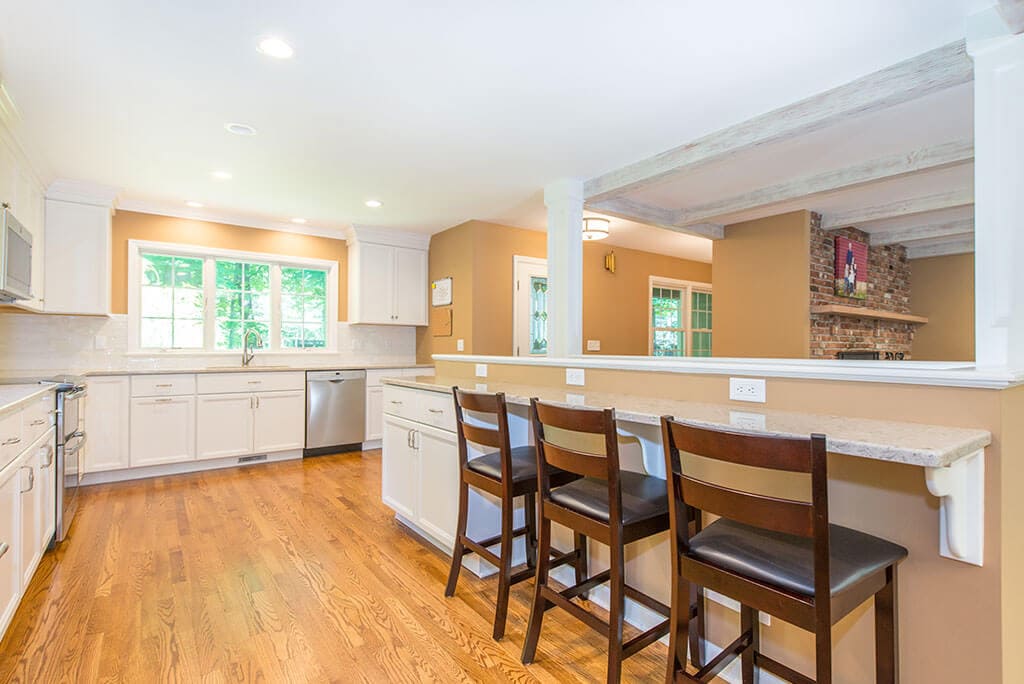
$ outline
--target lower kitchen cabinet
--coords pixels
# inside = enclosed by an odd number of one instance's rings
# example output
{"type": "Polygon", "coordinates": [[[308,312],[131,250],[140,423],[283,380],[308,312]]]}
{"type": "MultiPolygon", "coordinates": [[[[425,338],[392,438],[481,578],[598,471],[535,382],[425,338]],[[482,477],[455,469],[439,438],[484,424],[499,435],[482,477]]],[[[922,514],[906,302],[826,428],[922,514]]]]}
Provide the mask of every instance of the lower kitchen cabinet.
{"type": "Polygon", "coordinates": [[[257,453],[302,449],[305,444],[305,390],[265,392],[255,394],[255,414],[253,438],[253,451],[257,453]]]}
{"type": "Polygon", "coordinates": [[[449,548],[453,548],[458,509],[458,497],[437,496],[437,492],[442,492],[451,488],[452,482],[459,482],[459,462],[457,452],[458,446],[456,434],[446,430],[421,425],[417,427],[414,442],[419,462],[419,505],[416,520],[422,529],[430,533],[449,548]]]}
{"type": "Polygon", "coordinates": [[[366,393],[366,419],[365,440],[369,441],[382,439],[383,435],[383,386],[368,386],[366,393]]]}
{"type": "Polygon", "coordinates": [[[56,500],[56,463],[54,449],[55,436],[52,432],[36,450],[36,458],[38,466],[37,485],[40,489],[38,516],[40,548],[45,549],[55,533],[56,514],[55,510],[56,500]]]}
{"type": "Polygon", "coordinates": [[[383,421],[383,452],[385,457],[382,461],[382,501],[408,520],[413,521],[417,518],[419,482],[419,453],[414,446],[415,432],[418,425],[412,421],[386,414],[383,421]]]}
{"type": "Polygon", "coordinates": [[[130,378],[126,376],[96,376],[88,378],[88,394],[85,398],[85,422],[89,437],[82,450],[84,472],[89,473],[130,468],[129,445],[130,378]]]}
{"type": "Polygon", "coordinates": [[[2,635],[15,611],[20,600],[21,592],[20,537],[21,529],[20,515],[21,505],[21,486],[20,463],[16,461],[0,471],[0,635],[2,635]]]}
{"type": "Polygon", "coordinates": [[[21,524],[20,581],[21,587],[25,588],[29,583],[43,551],[40,536],[40,529],[42,522],[37,514],[41,507],[42,479],[39,475],[39,462],[36,450],[30,448],[20,460],[18,473],[20,508],[19,515],[21,524]]]}
{"type": "Polygon", "coordinates": [[[219,395],[200,395],[197,400],[197,418],[196,455],[198,459],[209,459],[245,455],[253,453],[254,397],[249,394],[221,394],[219,395]]]}
{"type": "Polygon", "coordinates": [[[172,463],[195,460],[195,447],[196,401],[194,396],[137,397],[131,400],[130,462],[133,467],[172,463]]]}

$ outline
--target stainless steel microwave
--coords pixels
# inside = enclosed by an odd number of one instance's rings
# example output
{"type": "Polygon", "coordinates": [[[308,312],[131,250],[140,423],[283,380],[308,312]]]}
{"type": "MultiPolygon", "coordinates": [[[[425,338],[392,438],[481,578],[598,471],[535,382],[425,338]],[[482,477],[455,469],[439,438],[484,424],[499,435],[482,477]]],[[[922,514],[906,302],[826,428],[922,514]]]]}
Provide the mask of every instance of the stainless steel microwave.
{"type": "Polygon", "coordinates": [[[0,301],[31,299],[32,253],[33,236],[14,216],[10,209],[4,206],[2,217],[2,235],[0,235],[0,301]]]}

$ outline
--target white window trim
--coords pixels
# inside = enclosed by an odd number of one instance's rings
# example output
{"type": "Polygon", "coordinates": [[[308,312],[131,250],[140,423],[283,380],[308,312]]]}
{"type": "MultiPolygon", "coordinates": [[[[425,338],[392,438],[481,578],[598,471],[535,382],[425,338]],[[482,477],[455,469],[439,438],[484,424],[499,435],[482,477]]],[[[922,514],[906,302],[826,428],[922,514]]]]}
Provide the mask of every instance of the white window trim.
{"type": "Polygon", "coordinates": [[[693,330],[691,324],[691,294],[694,289],[701,291],[712,292],[712,284],[706,282],[683,280],[665,277],[650,275],[648,279],[647,299],[648,341],[648,355],[653,357],[654,331],[653,321],[651,321],[652,291],[654,287],[661,287],[684,290],[682,320],[688,324],[683,326],[685,351],[684,356],[675,358],[686,358],[692,356],[692,338],[693,330]]]}
{"type": "Polygon", "coordinates": [[[277,315],[272,315],[269,339],[264,341],[263,351],[290,354],[335,353],[337,348],[338,310],[338,273],[339,265],[336,261],[172,243],[136,240],[128,240],[129,253],[127,278],[128,296],[128,348],[131,353],[190,355],[237,355],[239,350],[217,350],[213,348],[215,333],[215,284],[214,259],[226,259],[271,265],[271,311],[277,315]],[[141,256],[143,252],[204,259],[204,296],[208,304],[204,318],[204,349],[170,349],[140,348],[141,256]],[[326,346],[322,348],[284,348],[280,346],[280,267],[294,267],[327,270],[326,346]]]}

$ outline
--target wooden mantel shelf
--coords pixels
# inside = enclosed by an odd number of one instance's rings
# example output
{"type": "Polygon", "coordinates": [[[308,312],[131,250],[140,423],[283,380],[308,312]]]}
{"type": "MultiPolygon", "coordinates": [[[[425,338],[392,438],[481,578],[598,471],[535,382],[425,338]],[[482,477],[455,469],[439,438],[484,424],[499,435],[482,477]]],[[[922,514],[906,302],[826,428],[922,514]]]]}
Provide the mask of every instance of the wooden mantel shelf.
{"type": "Polygon", "coordinates": [[[930,320],[926,317],[908,314],[904,314],[863,307],[836,304],[812,306],[810,310],[811,314],[830,315],[871,319],[876,320],[904,322],[915,324],[926,324],[930,320]]]}

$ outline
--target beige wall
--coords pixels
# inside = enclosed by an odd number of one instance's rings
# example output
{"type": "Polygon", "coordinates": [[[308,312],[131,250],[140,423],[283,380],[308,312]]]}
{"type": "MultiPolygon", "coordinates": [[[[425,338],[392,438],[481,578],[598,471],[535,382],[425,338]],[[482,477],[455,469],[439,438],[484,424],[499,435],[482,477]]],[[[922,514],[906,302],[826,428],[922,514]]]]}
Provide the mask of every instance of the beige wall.
{"type": "Polygon", "coordinates": [[[911,293],[910,304],[912,313],[929,317],[929,323],[916,327],[911,354],[915,360],[975,360],[974,301],[974,254],[962,254],[918,259],[911,261],[911,293]]]}
{"type": "MultiPolygon", "coordinates": [[[[434,235],[431,240],[429,263],[430,280],[453,276],[453,336],[436,338],[428,327],[419,329],[417,336],[417,359],[426,364],[434,353],[457,353],[456,340],[461,337],[465,343],[464,353],[510,356],[513,352],[513,256],[546,258],[546,234],[482,221],[470,221],[434,235]]],[[[648,277],[652,275],[711,283],[711,264],[589,242],[583,249],[583,332],[585,339],[600,339],[603,354],[644,355],[648,354],[648,277]],[[618,269],[612,274],[604,270],[604,255],[614,248],[618,269]]]]}
{"type": "Polygon", "coordinates": [[[289,256],[313,258],[338,261],[339,301],[338,319],[344,321],[347,316],[347,244],[342,240],[195,220],[124,211],[118,211],[113,218],[112,237],[112,313],[127,313],[127,295],[128,239],[196,245],[206,247],[239,250],[289,256]]]}
{"type": "Polygon", "coordinates": [[[725,238],[713,243],[714,293],[713,354],[717,357],[807,358],[809,354],[809,290],[810,214],[805,210],[727,226],[725,238]]]}

